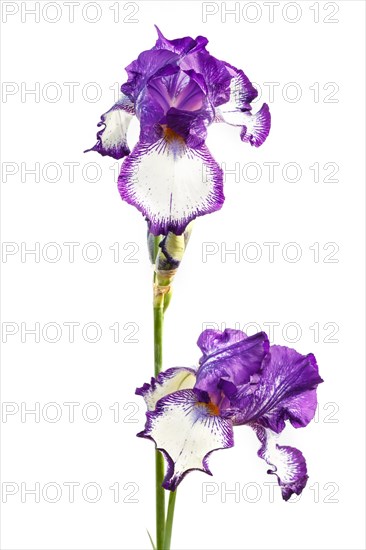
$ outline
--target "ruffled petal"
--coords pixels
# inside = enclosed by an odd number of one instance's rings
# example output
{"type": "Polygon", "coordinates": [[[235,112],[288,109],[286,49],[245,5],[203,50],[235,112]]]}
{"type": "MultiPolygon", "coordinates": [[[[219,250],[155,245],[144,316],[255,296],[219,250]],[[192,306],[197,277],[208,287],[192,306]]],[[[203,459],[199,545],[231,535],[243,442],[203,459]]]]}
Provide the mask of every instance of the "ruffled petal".
{"type": "Polygon", "coordinates": [[[306,485],[308,479],[306,462],[302,454],[298,449],[288,446],[281,446],[277,444],[278,435],[273,432],[260,426],[253,426],[254,429],[262,445],[258,452],[258,456],[266,461],[274,469],[269,469],[266,473],[276,475],[282,494],[283,500],[288,501],[292,494],[300,494],[306,485]]]}
{"type": "Polygon", "coordinates": [[[269,134],[271,123],[271,117],[268,105],[264,103],[262,107],[258,112],[253,115],[248,113],[244,114],[245,120],[241,130],[240,137],[243,142],[249,142],[253,146],[258,147],[264,143],[269,134]]]}
{"type": "Polygon", "coordinates": [[[248,338],[248,337],[242,330],[230,329],[228,328],[223,331],[212,329],[207,329],[202,332],[197,340],[197,344],[203,354],[199,361],[200,365],[214,357],[219,357],[222,352],[224,353],[231,347],[248,338]]]}
{"type": "Polygon", "coordinates": [[[157,74],[161,75],[172,72],[179,59],[179,55],[171,51],[162,49],[160,50],[148,50],[141,53],[136,60],[126,67],[126,71],[128,75],[128,81],[121,86],[121,91],[126,95],[135,103],[139,94],[152,76],[157,74]]]}
{"type": "Polygon", "coordinates": [[[108,111],[101,116],[101,120],[97,126],[103,128],[97,132],[97,143],[91,148],[83,152],[95,151],[99,153],[103,156],[109,156],[118,160],[130,153],[127,143],[127,130],[133,115],[135,114],[133,104],[128,97],[122,94],[117,103],[108,111]]]}
{"type": "Polygon", "coordinates": [[[196,387],[208,392],[214,403],[218,404],[222,399],[222,393],[228,397],[232,395],[238,386],[249,382],[251,378],[261,369],[262,362],[269,349],[269,341],[267,335],[262,332],[249,337],[242,331],[227,329],[223,332],[208,329],[201,334],[198,341],[198,345],[204,354],[200,361],[200,366],[197,372],[197,378],[196,387]]]}
{"type": "Polygon", "coordinates": [[[119,189],[122,199],[133,205],[148,219],[149,231],[155,235],[166,234],[171,231],[177,234],[182,234],[185,228],[191,220],[197,217],[220,209],[224,201],[222,170],[213,158],[205,145],[195,148],[190,148],[185,144],[184,139],[171,130],[167,129],[164,137],[153,144],[139,142],[128,158],[123,163],[118,182],[119,189]]]}
{"type": "Polygon", "coordinates": [[[230,88],[230,95],[229,102],[221,107],[225,110],[246,110],[250,109],[250,103],[258,96],[258,92],[254,87],[247,76],[245,75],[243,71],[234,67],[227,63],[224,63],[231,77],[230,88]]]}
{"type": "Polygon", "coordinates": [[[205,84],[201,76],[192,71],[184,72],[177,67],[169,73],[163,76],[155,75],[150,78],[144,90],[140,93],[136,102],[136,114],[140,121],[140,140],[144,143],[154,143],[164,135],[164,126],[183,137],[188,147],[196,148],[204,142],[207,134],[207,126],[214,120],[214,112],[206,97],[205,84]]]}
{"type": "Polygon", "coordinates": [[[196,379],[194,370],[189,368],[181,367],[176,368],[171,368],[159,374],[157,378],[151,378],[150,384],[145,383],[142,387],[136,389],[136,395],[139,395],[143,397],[149,411],[154,410],[158,400],[167,395],[182,389],[189,389],[193,388],[196,379]]]}
{"type": "Polygon", "coordinates": [[[246,110],[242,111],[233,109],[228,111],[229,105],[225,105],[218,109],[217,109],[215,114],[217,122],[224,122],[230,125],[241,127],[240,137],[243,142],[248,142],[253,146],[258,147],[264,143],[269,134],[271,123],[271,117],[268,105],[264,104],[257,113],[253,114],[246,110]]]}
{"type": "Polygon", "coordinates": [[[208,403],[201,400],[200,392],[192,390],[182,390],[162,398],[157,402],[155,411],[147,413],[146,429],[137,436],[153,440],[158,448],[164,455],[167,461],[167,471],[163,484],[164,488],[174,491],[185,475],[191,470],[200,470],[211,475],[208,465],[208,458],[213,451],[234,446],[232,425],[230,421],[217,416],[208,403]]]}
{"type": "Polygon", "coordinates": [[[242,386],[231,400],[232,409],[238,411],[233,419],[234,424],[255,423],[279,433],[284,429],[286,420],[290,420],[291,424],[296,428],[306,426],[314,416],[317,404],[316,391],[317,385],[323,381],[318,373],[318,367],[314,355],[311,354],[304,356],[292,349],[280,346],[271,346],[270,351],[264,359],[260,376],[255,384],[247,384],[242,386]]]}
{"type": "Polygon", "coordinates": [[[179,39],[169,40],[165,38],[159,28],[155,25],[158,34],[158,38],[156,42],[155,49],[164,49],[175,52],[180,55],[186,54],[191,50],[196,49],[199,45],[202,49],[208,42],[207,38],[198,36],[196,40],[190,37],[184,37],[179,39]]]}
{"type": "Polygon", "coordinates": [[[180,65],[181,69],[187,72],[190,70],[202,75],[207,87],[207,91],[208,97],[213,107],[217,107],[228,102],[230,97],[230,84],[232,77],[227,68],[225,63],[217,59],[206,51],[198,51],[189,55],[188,55],[181,60],[180,65]]]}

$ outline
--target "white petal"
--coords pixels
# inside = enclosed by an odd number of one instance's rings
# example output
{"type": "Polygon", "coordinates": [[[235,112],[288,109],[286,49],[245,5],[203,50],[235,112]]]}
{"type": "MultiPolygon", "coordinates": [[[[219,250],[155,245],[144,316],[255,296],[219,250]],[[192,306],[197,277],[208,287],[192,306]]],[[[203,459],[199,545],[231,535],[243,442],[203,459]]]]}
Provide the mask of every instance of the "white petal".
{"type": "Polygon", "coordinates": [[[101,116],[101,120],[97,126],[103,128],[97,132],[97,142],[95,146],[84,152],[95,151],[99,153],[103,156],[110,156],[116,159],[122,158],[130,153],[127,143],[127,131],[134,112],[134,108],[132,103],[127,96],[122,94],[116,104],[108,111],[101,116]]]}
{"type": "Polygon", "coordinates": [[[231,421],[218,417],[208,404],[199,401],[196,394],[193,390],[181,390],[162,399],[157,403],[155,411],[146,413],[148,418],[145,431],[138,435],[154,440],[158,449],[162,451],[168,463],[167,473],[163,485],[166,489],[175,490],[185,474],[192,470],[199,469],[211,475],[208,465],[208,457],[215,450],[232,447],[234,443],[231,421]]]}
{"type": "Polygon", "coordinates": [[[258,452],[258,455],[274,468],[266,473],[276,475],[281,489],[284,500],[288,500],[294,493],[298,495],[302,492],[307,482],[308,477],[306,463],[302,454],[298,449],[288,446],[281,446],[277,444],[278,434],[269,429],[256,425],[253,427],[258,437],[262,444],[262,446],[258,452]]]}
{"type": "Polygon", "coordinates": [[[193,369],[182,367],[172,368],[159,374],[157,378],[158,379],[152,378],[150,384],[146,384],[136,390],[136,395],[141,395],[144,399],[148,410],[151,411],[155,409],[155,406],[158,400],[167,395],[182,389],[189,389],[193,388],[196,380],[195,372],[193,369]]]}
{"type": "Polygon", "coordinates": [[[189,222],[198,216],[218,210],[222,206],[224,199],[222,187],[222,171],[209,152],[206,146],[202,145],[196,149],[190,148],[185,144],[183,138],[163,138],[152,145],[138,143],[130,156],[126,158],[122,166],[119,182],[119,188],[122,198],[139,209],[148,219],[151,233],[155,235],[164,234],[171,231],[177,234],[181,234],[189,222]]]}
{"type": "Polygon", "coordinates": [[[269,133],[271,122],[271,118],[268,105],[267,104],[263,104],[262,108],[255,114],[245,111],[245,112],[233,109],[226,110],[222,109],[228,105],[226,104],[216,111],[217,120],[233,126],[242,127],[240,135],[242,141],[248,142],[257,147],[261,145],[265,140],[269,133]]]}

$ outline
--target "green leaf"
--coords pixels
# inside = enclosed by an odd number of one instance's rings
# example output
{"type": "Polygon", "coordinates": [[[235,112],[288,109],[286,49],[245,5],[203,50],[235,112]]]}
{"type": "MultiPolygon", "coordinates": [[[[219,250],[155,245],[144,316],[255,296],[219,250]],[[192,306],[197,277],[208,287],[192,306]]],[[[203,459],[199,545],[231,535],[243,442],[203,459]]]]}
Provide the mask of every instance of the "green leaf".
{"type": "Polygon", "coordinates": [[[152,546],[153,550],[156,550],[156,548],[154,544],[153,540],[148,530],[146,529],[150,542],[152,546]]]}

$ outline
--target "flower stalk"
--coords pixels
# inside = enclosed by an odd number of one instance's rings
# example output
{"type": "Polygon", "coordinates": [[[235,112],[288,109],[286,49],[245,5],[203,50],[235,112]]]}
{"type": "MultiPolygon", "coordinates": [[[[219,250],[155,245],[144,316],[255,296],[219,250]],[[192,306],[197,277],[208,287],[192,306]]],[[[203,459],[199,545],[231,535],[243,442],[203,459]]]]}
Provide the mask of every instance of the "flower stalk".
{"type": "MultiPolygon", "coordinates": [[[[165,490],[162,486],[164,475],[164,459],[162,454],[157,449],[155,452],[155,466],[156,488],[156,550],[163,550],[164,546],[165,528],[165,490]]],[[[154,365],[155,377],[161,372],[162,366],[163,325],[164,321],[164,294],[159,294],[158,296],[154,296],[154,306],[153,310],[154,314],[154,365]]]]}
{"type": "Polygon", "coordinates": [[[169,499],[167,515],[166,521],[165,532],[164,543],[164,547],[163,545],[164,550],[170,550],[171,539],[173,524],[175,506],[176,496],[176,490],[170,492],[169,499]]]}
{"type": "MultiPolygon", "coordinates": [[[[156,378],[162,370],[163,358],[163,336],[164,314],[171,300],[172,292],[171,286],[183,256],[191,234],[192,224],[190,224],[182,235],[177,235],[170,233],[166,236],[154,236],[148,232],[148,247],[151,261],[154,267],[153,288],[154,347],[154,374],[156,378]]],[[[156,450],[155,461],[156,483],[156,550],[170,550],[176,492],[170,494],[167,517],[165,522],[165,491],[162,487],[164,476],[164,458],[160,452],[156,450]]]]}
{"type": "MultiPolygon", "coordinates": [[[[164,302],[164,293],[162,287],[158,284],[156,272],[154,270],[154,288],[153,311],[154,333],[154,371],[156,378],[162,369],[163,349],[164,302]]],[[[163,550],[165,530],[165,491],[162,486],[164,475],[164,460],[162,454],[156,450],[155,455],[156,500],[156,550],[163,550]]],[[[153,237],[153,253],[154,263],[158,254],[161,237],[153,237]]]]}

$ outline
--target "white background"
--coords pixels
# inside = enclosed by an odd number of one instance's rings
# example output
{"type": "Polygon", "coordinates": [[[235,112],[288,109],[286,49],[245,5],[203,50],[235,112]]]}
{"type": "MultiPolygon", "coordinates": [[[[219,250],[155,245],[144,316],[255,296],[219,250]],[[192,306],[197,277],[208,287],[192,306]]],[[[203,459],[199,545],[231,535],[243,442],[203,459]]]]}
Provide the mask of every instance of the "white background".
{"type": "MultiPolygon", "coordinates": [[[[226,15],[219,2],[204,22],[201,2],[137,2],[137,13],[133,4],[119,3],[119,22],[114,22],[117,2],[99,2],[100,21],[92,22],[98,12],[81,0],[70,23],[68,6],[54,2],[43,12],[46,2],[40,2],[40,22],[26,12],[35,2],[2,2],[2,10],[19,10],[2,23],[3,80],[12,94],[3,96],[2,157],[4,170],[16,172],[3,183],[3,240],[14,254],[3,257],[3,329],[17,331],[3,344],[2,399],[15,414],[2,417],[2,481],[17,490],[2,506],[2,548],[9,550],[149,549],[146,528],[154,532],[153,444],[134,437],[144,426],[144,407],[133,391],[152,375],[151,274],[145,243],[146,224],[139,212],[121,201],[116,187],[115,160],[81,152],[95,143],[96,123],[114,101],[115,87],[127,79],[123,68],[156,41],[155,22],[167,37],[206,35],[210,53],[242,69],[263,91],[255,109],[269,101],[272,114],[272,130],[266,143],[258,150],[240,142],[236,133],[219,125],[212,127],[207,142],[215,158],[232,170],[238,162],[239,176],[227,174],[225,185],[226,201],[221,211],[198,220],[175,284],[175,293],[166,318],[164,367],[196,364],[200,355],[196,342],[205,322],[234,327],[256,322],[265,331],[269,323],[276,323],[273,341],[316,355],[324,382],[319,389],[318,420],[303,430],[285,429],[280,442],[300,447],[306,457],[310,479],[298,503],[283,502],[277,489],[271,499],[266,464],[257,457],[258,440],[247,427],[236,428],[236,447],[211,456],[212,478],[195,471],[179,486],[173,541],[174,549],[363,549],[364,328],[363,321],[363,243],[364,2],[281,2],[271,23],[267,3],[237,2],[237,15],[226,15]],[[83,340],[82,329],[88,323],[97,323],[102,333],[96,344],[83,340]],[[39,262],[30,253],[22,260],[21,251],[37,244],[41,247],[39,262]],[[41,407],[39,423],[31,413],[21,418],[22,401],[27,408],[41,407]],[[21,482],[27,490],[40,483],[40,503],[30,494],[21,494],[21,482]],[[103,254],[99,262],[91,262],[95,249],[84,245],[95,241],[103,254]],[[70,422],[65,402],[77,402],[74,423],[70,422]],[[84,405],[96,402],[103,415],[98,422],[89,421],[97,410],[84,405]],[[69,262],[66,242],[77,243],[74,262],[69,262]],[[33,327],[40,323],[40,342],[23,330],[33,327]],[[40,162],[40,181],[24,171],[33,167],[40,162]],[[76,322],[74,343],[69,342],[67,322],[76,322]],[[212,243],[213,254],[202,260],[203,243],[212,243]],[[63,256],[55,262],[50,261],[57,249],[45,245],[56,242],[63,256]],[[286,163],[297,163],[301,169],[299,182],[293,173],[286,163]],[[69,502],[68,482],[76,482],[74,503],[69,502]],[[270,182],[267,162],[280,163],[270,182]],[[99,502],[86,502],[96,495],[88,482],[101,489],[99,502]],[[120,323],[120,343],[114,343],[113,324],[120,323]],[[297,262],[289,261],[296,250],[290,244],[295,242],[302,255],[297,262]],[[114,503],[111,485],[120,486],[119,503],[114,503]],[[114,263],[113,243],[120,243],[120,260],[114,263]],[[122,341],[137,326],[136,343],[122,341]],[[97,173],[87,163],[97,163],[100,171],[97,182],[88,182],[97,173]],[[79,83],[72,101],[67,82],[79,83]],[[268,242],[279,243],[270,262],[268,242]],[[23,93],[39,84],[40,97],[23,93]],[[325,180],[333,168],[337,164],[336,182],[325,180]],[[95,90],[90,81],[100,86],[101,97],[93,102],[95,90]],[[114,423],[113,403],[119,403],[119,421],[114,423]],[[74,182],[65,163],[76,163],[74,182]],[[314,163],[320,163],[319,182],[314,181],[314,163]],[[49,421],[58,411],[46,403],[57,403],[60,420],[49,421]],[[202,501],[207,481],[213,494],[202,501]],[[275,83],[274,98],[264,82],[275,83]],[[239,258],[224,252],[237,247],[239,258]],[[238,492],[225,498],[225,487],[238,492]],[[50,343],[58,327],[60,340],[50,343]],[[319,259],[314,254],[314,243],[319,243],[319,259]],[[258,252],[258,262],[248,261],[258,252]]],[[[131,125],[130,146],[138,137],[138,125],[131,125]]],[[[86,337],[95,338],[92,327],[86,337]]]]}

